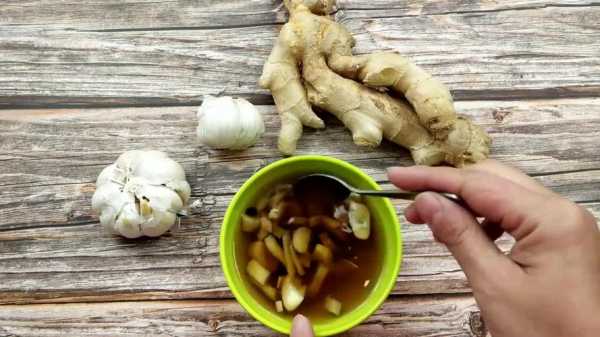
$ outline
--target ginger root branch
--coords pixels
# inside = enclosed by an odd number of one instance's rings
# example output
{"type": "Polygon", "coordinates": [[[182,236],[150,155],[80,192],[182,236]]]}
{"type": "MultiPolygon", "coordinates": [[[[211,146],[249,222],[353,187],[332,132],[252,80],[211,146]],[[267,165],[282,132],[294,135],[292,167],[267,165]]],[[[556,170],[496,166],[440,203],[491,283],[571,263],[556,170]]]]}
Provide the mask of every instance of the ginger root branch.
{"type": "Polygon", "coordinates": [[[289,22],[284,25],[274,48],[265,65],[259,85],[271,91],[281,117],[282,125],[279,140],[279,148],[282,153],[289,155],[293,153],[301,136],[303,125],[315,128],[324,128],[324,123],[312,110],[313,106],[335,115],[351,131],[355,144],[363,146],[378,146],[383,137],[408,149],[417,164],[432,165],[446,163],[456,166],[461,166],[485,159],[489,154],[490,139],[485,131],[467,119],[457,116],[450,91],[438,80],[406,58],[396,53],[378,53],[356,56],[351,54],[355,42],[350,32],[327,16],[335,5],[335,0],[284,0],[285,4],[290,13],[289,22]],[[391,90],[403,95],[409,103],[386,94],[385,90],[391,90]]]}

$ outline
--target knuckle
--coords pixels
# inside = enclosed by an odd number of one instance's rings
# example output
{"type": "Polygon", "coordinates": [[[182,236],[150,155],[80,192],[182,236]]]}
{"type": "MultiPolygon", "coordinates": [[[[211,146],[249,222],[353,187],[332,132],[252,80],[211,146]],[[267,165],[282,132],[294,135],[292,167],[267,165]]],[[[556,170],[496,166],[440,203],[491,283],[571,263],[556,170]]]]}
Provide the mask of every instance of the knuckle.
{"type": "Polygon", "coordinates": [[[469,168],[460,171],[462,177],[459,189],[459,194],[464,195],[474,195],[483,192],[486,188],[487,184],[482,184],[481,182],[489,178],[489,174],[484,172],[469,168]]]}
{"type": "Polygon", "coordinates": [[[452,246],[459,245],[463,241],[465,234],[468,229],[468,225],[463,223],[450,223],[442,221],[438,221],[433,225],[436,227],[434,233],[436,240],[447,245],[452,246]]]}
{"type": "Polygon", "coordinates": [[[464,179],[468,181],[468,180],[479,179],[484,173],[481,171],[476,169],[476,168],[469,167],[461,170],[460,171],[464,179]]]}

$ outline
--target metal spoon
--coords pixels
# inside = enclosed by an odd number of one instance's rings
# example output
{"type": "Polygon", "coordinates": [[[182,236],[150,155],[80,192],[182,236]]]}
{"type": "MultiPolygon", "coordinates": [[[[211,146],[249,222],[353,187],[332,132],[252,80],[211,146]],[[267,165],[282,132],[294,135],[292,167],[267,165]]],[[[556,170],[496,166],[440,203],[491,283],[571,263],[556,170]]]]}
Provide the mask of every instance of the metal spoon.
{"type": "MultiPolygon", "coordinates": [[[[294,190],[300,192],[311,188],[328,188],[334,195],[337,200],[344,200],[352,193],[364,196],[383,197],[408,200],[414,200],[419,193],[415,192],[409,192],[397,190],[364,190],[353,187],[345,181],[335,176],[324,174],[310,174],[299,178],[294,185],[294,190]]],[[[468,209],[470,209],[461,198],[454,194],[438,192],[439,194],[452,201],[468,209]]]]}

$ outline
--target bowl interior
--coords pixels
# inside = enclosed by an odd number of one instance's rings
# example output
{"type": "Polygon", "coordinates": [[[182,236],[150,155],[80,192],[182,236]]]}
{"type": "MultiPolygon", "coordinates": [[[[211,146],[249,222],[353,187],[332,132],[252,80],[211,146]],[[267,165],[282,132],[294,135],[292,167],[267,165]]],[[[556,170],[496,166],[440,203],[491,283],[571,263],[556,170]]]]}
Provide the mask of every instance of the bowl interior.
{"type": "MultiPolygon", "coordinates": [[[[360,188],[379,189],[378,185],[367,175],[349,163],[329,157],[319,156],[298,156],[275,162],[256,173],[242,186],[231,202],[225,216],[221,231],[220,246],[221,263],[227,282],[238,302],[255,318],[276,331],[287,334],[290,332],[291,322],[288,318],[274,313],[257,299],[258,293],[254,287],[245,281],[240,272],[245,269],[239,265],[236,242],[240,242],[242,233],[239,227],[239,220],[244,211],[249,207],[262,195],[279,183],[288,182],[300,176],[313,173],[323,173],[337,176],[360,188]]],[[[314,327],[317,336],[327,336],[343,332],[360,323],[374,312],[384,301],[394,286],[402,258],[402,243],[400,226],[394,209],[389,200],[381,198],[365,198],[371,212],[376,226],[374,230],[380,233],[380,250],[386,254],[380,254],[382,258],[381,270],[369,295],[358,307],[339,316],[323,322],[317,322],[314,327]]]]}

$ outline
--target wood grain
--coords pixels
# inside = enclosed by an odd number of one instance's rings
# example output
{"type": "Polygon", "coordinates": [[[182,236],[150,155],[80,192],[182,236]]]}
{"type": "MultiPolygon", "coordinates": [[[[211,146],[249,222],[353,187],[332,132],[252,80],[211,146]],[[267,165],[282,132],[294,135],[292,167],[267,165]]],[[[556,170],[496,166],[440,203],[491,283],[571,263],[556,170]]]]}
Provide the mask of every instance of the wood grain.
{"type": "MultiPolygon", "coordinates": [[[[174,29],[205,29],[209,28],[281,24],[287,20],[287,13],[281,1],[209,0],[196,1],[192,0],[79,0],[76,7],[72,2],[44,0],[4,0],[0,9],[0,25],[44,26],[52,29],[67,28],[82,30],[107,31],[174,29]]],[[[388,0],[337,0],[337,9],[333,14],[339,19],[354,17],[371,18],[453,14],[527,10],[566,6],[575,7],[585,7],[597,5],[599,1],[547,0],[464,1],[440,0],[410,0],[392,3],[388,0]]]]}
{"type": "MultiPolygon", "coordinates": [[[[48,305],[0,306],[0,336],[39,337],[63,335],[76,336],[109,336],[113,337],[138,336],[219,336],[225,337],[258,336],[282,336],[265,327],[250,317],[238,304],[231,300],[224,301],[175,301],[48,305]]],[[[372,316],[360,326],[340,336],[359,336],[363,337],[402,336],[421,337],[432,336],[473,337],[485,337],[487,333],[479,312],[472,298],[468,296],[453,296],[448,298],[425,297],[391,298],[372,316]]]]}
{"type": "MultiPolygon", "coordinates": [[[[275,149],[279,121],[272,106],[259,107],[265,118],[268,131],[257,146],[243,152],[208,151],[194,144],[195,107],[181,107],[106,109],[0,110],[0,277],[0,303],[14,303],[206,298],[230,298],[218,261],[218,234],[222,217],[229,200],[245,179],[262,166],[280,158],[275,149]],[[89,206],[95,179],[100,170],[124,151],[138,148],[153,148],[166,151],[183,165],[193,189],[192,213],[173,234],[159,239],[131,241],[113,237],[103,232],[89,206]]],[[[485,127],[494,137],[493,153],[498,160],[518,166],[552,188],[589,208],[600,218],[600,153],[596,150],[600,140],[600,98],[559,100],[458,102],[457,108],[485,127]]],[[[463,273],[444,247],[433,242],[431,235],[425,227],[404,225],[405,258],[394,294],[465,293],[470,290],[463,273]]],[[[299,154],[319,153],[335,156],[354,163],[380,182],[385,182],[384,170],[387,166],[412,164],[405,151],[387,142],[376,150],[354,146],[348,133],[336,120],[326,117],[328,128],[322,131],[306,130],[299,147],[299,154]]],[[[510,249],[511,239],[505,238],[499,242],[503,249],[510,249]]],[[[399,215],[406,203],[396,202],[399,215]]]]}
{"type": "MultiPolygon", "coordinates": [[[[35,107],[184,105],[199,103],[203,95],[222,93],[247,97],[256,103],[269,104],[273,102],[268,92],[257,87],[257,80],[278,31],[277,25],[285,20],[276,2],[208,2],[207,11],[198,10],[196,2],[178,1],[169,3],[136,1],[85,1],[89,6],[73,6],[66,2],[12,0],[2,6],[0,37],[0,107],[35,107]],[[154,25],[149,30],[137,28],[150,22],[154,25]],[[128,21],[131,28],[107,28],[103,26],[122,27],[128,21]],[[46,13],[30,18],[28,13],[46,13]],[[219,27],[220,21],[232,23],[219,27]],[[173,8],[195,8],[188,11],[173,8]],[[256,23],[253,17],[262,17],[256,23]],[[248,18],[248,25],[241,17],[248,18]]],[[[384,1],[374,2],[343,3],[337,16],[355,35],[358,42],[357,53],[365,53],[380,50],[394,50],[408,56],[448,84],[458,100],[576,97],[597,97],[600,92],[599,56],[600,43],[596,37],[600,32],[600,7],[594,2],[553,2],[535,1],[531,6],[524,1],[480,2],[476,5],[466,2],[408,2],[405,7],[384,5],[384,1]],[[378,18],[378,12],[390,13],[378,18]],[[343,11],[344,5],[354,9],[343,11]]]]}
{"type": "MultiPolygon", "coordinates": [[[[256,85],[264,62],[287,15],[280,0],[258,1],[236,0],[3,0],[0,4],[0,110],[0,151],[0,337],[35,336],[279,336],[250,317],[232,298],[221,271],[218,254],[218,236],[224,210],[241,184],[258,168],[281,158],[276,150],[278,121],[270,94],[256,85]],[[164,150],[183,165],[193,189],[191,213],[174,232],[159,239],[127,240],[105,234],[89,206],[97,173],[124,151],[144,148],[164,150]],[[241,95],[259,104],[267,124],[267,133],[257,146],[243,152],[210,151],[195,144],[195,110],[205,94],[241,95]]],[[[418,0],[340,0],[333,16],[355,34],[358,54],[390,49],[406,55],[448,84],[458,102],[457,109],[487,129],[494,138],[494,158],[524,170],[547,186],[584,206],[600,220],[600,39],[600,0],[521,0],[487,1],[418,0]]],[[[403,225],[405,259],[392,296],[368,321],[342,336],[416,336],[489,337],[462,271],[443,246],[436,244],[426,227],[407,224],[401,213],[407,202],[394,202],[403,225]]],[[[334,119],[326,115],[327,130],[305,130],[298,154],[327,154],[354,163],[386,187],[385,167],[413,164],[405,151],[387,142],[376,150],[353,146],[349,133],[334,119]]],[[[505,235],[497,243],[507,252],[513,241],[505,235]]]]}

